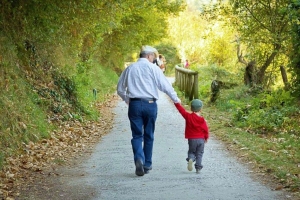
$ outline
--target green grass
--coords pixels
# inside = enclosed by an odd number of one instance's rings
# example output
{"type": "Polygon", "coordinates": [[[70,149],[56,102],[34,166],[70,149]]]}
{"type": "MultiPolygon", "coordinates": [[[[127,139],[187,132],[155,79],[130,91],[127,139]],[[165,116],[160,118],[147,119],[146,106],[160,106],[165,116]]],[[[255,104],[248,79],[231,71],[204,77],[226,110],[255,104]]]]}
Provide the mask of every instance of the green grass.
{"type": "MultiPolygon", "coordinates": [[[[285,105],[277,107],[278,103],[274,103],[268,107],[259,108],[259,103],[265,101],[262,96],[251,95],[243,85],[234,89],[223,90],[215,105],[205,111],[217,118],[220,116],[226,116],[227,119],[219,124],[211,123],[211,127],[214,129],[213,133],[219,138],[227,142],[236,144],[237,153],[246,153],[248,158],[262,168],[272,176],[276,177],[278,182],[293,191],[300,191],[300,183],[299,176],[300,170],[299,166],[300,162],[300,150],[299,117],[300,110],[297,107],[297,103],[286,94],[285,105]],[[238,116],[240,111],[243,116],[238,116]]],[[[276,99],[280,98],[277,95],[276,99]]]]}
{"type": "Polygon", "coordinates": [[[116,84],[118,80],[118,76],[111,70],[102,66],[98,65],[94,63],[94,65],[91,64],[90,69],[84,73],[78,73],[75,78],[76,87],[79,100],[80,104],[84,107],[84,111],[88,114],[91,119],[96,119],[99,115],[98,111],[95,109],[94,104],[96,102],[103,102],[107,100],[108,94],[113,93],[116,89],[116,84]],[[94,88],[96,91],[96,93],[93,92],[94,88]]]}
{"type": "Polygon", "coordinates": [[[71,115],[73,119],[81,121],[85,119],[90,120],[97,120],[101,113],[96,108],[95,103],[107,101],[110,94],[115,93],[118,76],[110,69],[95,64],[90,66],[91,68],[84,73],[79,73],[72,78],[62,74],[58,74],[54,76],[53,81],[49,80],[52,76],[40,77],[37,82],[34,76],[25,79],[21,71],[16,66],[8,64],[0,63],[0,88],[2,92],[0,96],[0,114],[2,120],[0,124],[0,170],[5,163],[5,159],[10,156],[22,153],[22,146],[30,141],[36,142],[44,138],[48,138],[53,129],[57,128],[53,124],[48,122],[48,116],[60,115],[67,116],[69,120],[71,115]],[[63,89],[57,91],[58,86],[47,87],[47,83],[57,81],[63,89]],[[67,98],[66,91],[71,91],[73,101],[67,98]],[[97,96],[92,95],[94,87],[97,91],[97,96]],[[32,84],[36,87],[34,88],[30,85],[32,84]],[[70,105],[74,103],[77,105],[70,105]]]}
{"type": "Polygon", "coordinates": [[[1,85],[2,91],[2,95],[0,95],[0,113],[2,118],[0,128],[0,148],[1,152],[0,157],[0,169],[3,164],[6,157],[11,155],[16,152],[14,151],[23,145],[21,143],[26,143],[30,141],[36,141],[42,138],[48,137],[49,132],[52,128],[47,123],[45,110],[43,108],[36,104],[36,95],[31,88],[23,78],[19,75],[19,71],[10,66],[2,65],[1,73],[5,79],[6,85],[1,85]]]}
{"type": "Polygon", "coordinates": [[[228,127],[225,122],[219,124],[211,121],[212,118],[216,118],[221,115],[226,115],[227,113],[218,112],[214,113],[211,108],[207,108],[205,112],[210,114],[208,120],[213,135],[227,143],[234,144],[235,148],[234,151],[239,155],[246,155],[247,158],[253,162],[265,172],[269,172],[277,178],[278,183],[282,183],[293,191],[299,191],[300,185],[299,176],[299,167],[300,155],[299,151],[300,147],[299,140],[300,138],[287,133],[271,135],[252,134],[240,129],[236,129],[236,127],[228,127]]]}

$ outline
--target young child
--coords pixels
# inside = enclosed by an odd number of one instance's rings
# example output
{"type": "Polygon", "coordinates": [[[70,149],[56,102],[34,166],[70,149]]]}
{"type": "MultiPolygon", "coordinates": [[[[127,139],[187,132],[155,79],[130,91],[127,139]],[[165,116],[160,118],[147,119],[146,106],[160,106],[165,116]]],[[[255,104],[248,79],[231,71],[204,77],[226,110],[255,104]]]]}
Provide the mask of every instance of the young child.
{"type": "Polygon", "coordinates": [[[199,173],[200,171],[203,167],[202,163],[202,159],[204,151],[204,145],[207,141],[209,137],[209,132],[207,124],[204,118],[200,115],[203,104],[201,100],[197,99],[194,99],[191,103],[191,109],[192,113],[187,112],[183,106],[179,103],[174,103],[176,107],[185,120],[186,121],[185,134],[185,138],[188,139],[189,150],[188,151],[188,156],[186,160],[188,161],[188,170],[191,171],[193,170],[193,163],[195,160],[195,165],[196,173],[199,173]]]}

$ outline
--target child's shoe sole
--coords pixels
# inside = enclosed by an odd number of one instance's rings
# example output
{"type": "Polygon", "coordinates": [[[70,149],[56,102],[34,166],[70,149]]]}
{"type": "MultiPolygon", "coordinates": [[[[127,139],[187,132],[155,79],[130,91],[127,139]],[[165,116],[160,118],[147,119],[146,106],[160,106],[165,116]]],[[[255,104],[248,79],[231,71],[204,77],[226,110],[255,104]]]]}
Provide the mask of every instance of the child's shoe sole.
{"type": "Polygon", "coordinates": [[[190,171],[194,170],[193,169],[193,161],[194,160],[190,159],[189,158],[188,165],[187,169],[190,171]]]}

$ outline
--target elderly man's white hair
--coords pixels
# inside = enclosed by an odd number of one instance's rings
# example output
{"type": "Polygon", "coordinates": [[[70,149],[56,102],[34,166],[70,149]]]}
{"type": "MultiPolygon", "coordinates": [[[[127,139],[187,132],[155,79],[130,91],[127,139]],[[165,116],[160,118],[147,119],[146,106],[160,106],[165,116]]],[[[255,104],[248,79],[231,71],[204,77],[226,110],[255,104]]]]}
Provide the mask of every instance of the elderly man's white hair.
{"type": "Polygon", "coordinates": [[[141,51],[141,53],[153,53],[157,56],[155,57],[158,57],[158,53],[157,49],[156,49],[153,47],[146,45],[144,46],[142,46],[141,51]]]}

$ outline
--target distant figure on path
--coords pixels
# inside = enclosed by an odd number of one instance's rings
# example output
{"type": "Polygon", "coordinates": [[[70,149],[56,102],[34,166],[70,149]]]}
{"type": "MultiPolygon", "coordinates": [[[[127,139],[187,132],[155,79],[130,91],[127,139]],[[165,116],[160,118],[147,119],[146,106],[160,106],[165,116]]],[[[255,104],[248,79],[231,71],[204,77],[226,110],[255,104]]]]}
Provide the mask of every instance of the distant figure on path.
{"type": "Polygon", "coordinates": [[[186,121],[185,134],[185,138],[188,139],[188,147],[189,145],[188,154],[186,160],[187,162],[188,160],[188,170],[191,171],[193,170],[193,163],[195,160],[195,165],[196,173],[199,173],[202,168],[203,168],[202,161],[204,150],[205,143],[208,141],[209,136],[209,132],[207,124],[204,118],[200,115],[203,104],[201,100],[197,99],[194,99],[191,103],[191,109],[192,113],[187,112],[183,106],[179,103],[175,103],[175,105],[178,110],[185,120],[186,121]]]}
{"type": "Polygon", "coordinates": [[[152,168],[152,156],[154,136],[156,117],[157,119],[157,103],[155,102],[159,99],[158,89],[168,95],[174,103],[180,103],[180,99],[178,98],[177,94],[172,86],[164,75],[161,69],[154,64],[155,54],[158,53],[156,49],[150,46],[143,46],[140,53],[140,57],[137,62],[134,63],[127,67],[122,73],[118,81],[117,90],[118,95],[129,105],[128,110],[128,116],[130,123],[132,133],[132,137],[131,141],[136,169],[134,173],[138,176],[142,176],[146,173],[147,174],[152,168]]]}
{"type": "Polygon", "coordinates": [[[163,55],[159,54],[159,58],[160,66],[159,65],[160,69],[164,72],[162,73],[165,73],[165,67],[166,69],[165,63],[165,59],[163,55]]]}
{"type": "Polygon", "coordinates": [[[184,66],[186,69],[190,69],[189,68],[190,65],[188,60],[187,59],[184,66]]]}
{"type": "Polygon", "coordinates": [[[158,58],[155,58],[153,62],[155,64],[163,71],[164,74],[165,71],[165,67],[164,60],[165,60],[163,56],[164,55],[159,54],[158,58]]]}

